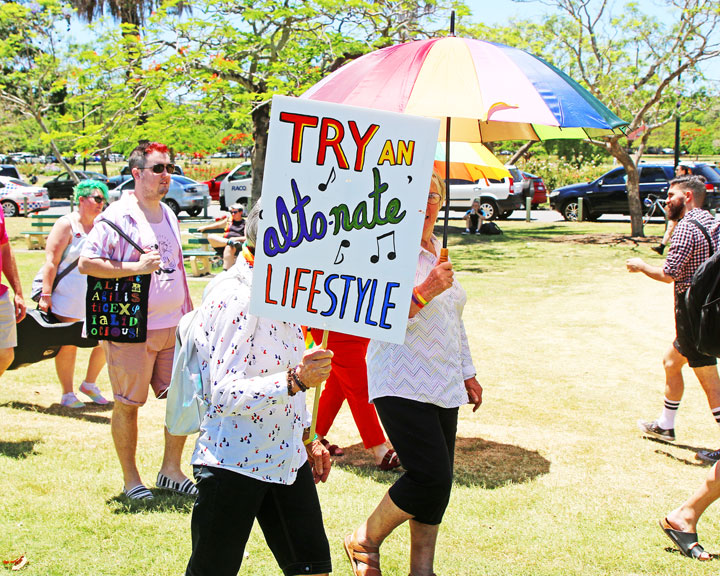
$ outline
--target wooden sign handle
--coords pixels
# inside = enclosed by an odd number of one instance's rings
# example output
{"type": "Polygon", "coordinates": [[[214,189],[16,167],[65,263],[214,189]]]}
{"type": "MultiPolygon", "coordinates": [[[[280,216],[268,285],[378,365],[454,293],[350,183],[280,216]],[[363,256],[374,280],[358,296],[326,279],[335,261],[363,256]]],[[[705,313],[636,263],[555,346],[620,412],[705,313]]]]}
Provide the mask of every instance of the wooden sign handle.
{"type": "Polygon", "coordinates": [[[449,259],[449,252],[448,248],[441,248],[440,256],[438,262],[439,263],[443,263],[448,261],[449,259]]]}
{"type": "MultiPolygon", "coordinates": [[[[312,417],[309,435],[309,438],[313,438],[315,435],[316,424],[320,398],[322,389],[322,384],[315,388],[315,392],[313,408],[312,417]]],[[[329,332],[328,330],[323,330],[322,342],[320,347],[323,349],[327,349],[329,332]]]]}

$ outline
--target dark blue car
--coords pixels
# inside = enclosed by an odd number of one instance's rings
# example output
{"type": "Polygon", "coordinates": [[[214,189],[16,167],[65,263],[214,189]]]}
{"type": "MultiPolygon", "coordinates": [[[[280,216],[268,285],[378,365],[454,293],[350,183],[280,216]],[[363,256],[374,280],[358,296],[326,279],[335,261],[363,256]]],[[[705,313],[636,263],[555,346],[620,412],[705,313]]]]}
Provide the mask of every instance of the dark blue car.
{"type": "MultiPolygon", "coordinates": [[[[583,197],[583,218],[593,220],[604,214],[618,214],[629,215],[629,208],[627,190],[627,176],[624,167],[619,167],[611,170],[592,182],[569,185],[554,190],[549,194],[549,199],[552,209],[559,211],[566,220],[577,220],[578,212],[578,199],[583,197]]],[[[638,168],[640,172],[639,183],[641,202],[650,195],[666,198],[670,180],[674,178],[674,169],[672,165],[652,164],[640,164],[638,168]]]]}

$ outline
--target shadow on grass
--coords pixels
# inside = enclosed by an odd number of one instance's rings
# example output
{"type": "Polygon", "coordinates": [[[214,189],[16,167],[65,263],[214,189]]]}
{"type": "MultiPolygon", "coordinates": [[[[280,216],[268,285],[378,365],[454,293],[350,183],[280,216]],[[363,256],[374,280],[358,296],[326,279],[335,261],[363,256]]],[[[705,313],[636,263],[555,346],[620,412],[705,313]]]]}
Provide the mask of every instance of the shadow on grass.
{"type": "Polygon", "coordinates": [[[88,421],[93,423],[110,424],[110,417],[97,414],[99,413],[112,411],[113,407],[113,401],[105,405],[87,404],[82,408],[68,408],[56,403],[46,407],[29,403],[13,401],[0,404],[0,408],[8,408],[27,411],[88,421]]]}
{"type": "MultiPolygon", "coordinates": [[[[465,486],[479,486],[490,490],[510,484],[524,483],[550,471],[550,462],[535,451],[530,451],[517,446],[489,441],[479,438],[464,438],[458,437],[456,441],[454,484],[465,486]]],[[[402,471],[402,468],[387,472],[378,470],[370,453],[359,443],[343,448],[346,454],[342,457],[333,458],[333,465],[348,472],[383,483],[392,483],[402,471]]]]}
{"type": "Polygon", "coordinates": [[[661,446],[671,447],[692,453],[692,459],[688,459],[657,447],[655,453],[684,464],[692,466],[701,467],[709,466],[711,463],[697,459],[694,455],[701,451],[712,451],[709,449],[695,446],[673,443],[662,440],[662,439],[644,436],[644,438],[661,446]]]}
{"type": "Polygon", "coordinates": [[[26,440],[22,441],[17,441],[13,442],[9,441],[0,441],[0,455],[15,459],[24,459],[31,455],[36,454],[35,449],[35,445],[41,441],[39,440],[26,440]]]}
{"type": "Polygon", "coordinates": [[[131,500],[123,495],[116,496],[107,500],[106,503],[114,514],[135,514],[147,512],[176,512],[187,513],[191,512],[196,497],[178,494],[170,491],[153,488],[151,491],[155,497],[151,500],[131,500]]]}

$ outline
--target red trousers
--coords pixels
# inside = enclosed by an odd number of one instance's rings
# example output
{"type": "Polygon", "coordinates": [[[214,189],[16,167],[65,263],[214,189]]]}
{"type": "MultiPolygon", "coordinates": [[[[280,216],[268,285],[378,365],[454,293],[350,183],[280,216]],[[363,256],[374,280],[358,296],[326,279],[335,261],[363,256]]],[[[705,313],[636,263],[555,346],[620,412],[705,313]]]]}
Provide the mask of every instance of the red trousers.
{"type": "MultiPolygon", "coordinates": [[[[366,361],[365,360],[369,339],[333,332],[329,332],[328,348],[334,352],[331,373],[323,389],[319,403],[316,432],[323,437],[327,435],[345,399],[347,399],[352,415],[366,449],[385,443],[385,437],[377,416],[374,405],[369,403],[366,361]]],[[[322,339],[322,330],[312,329],[313,338],[318,345],[322,339]]]]}

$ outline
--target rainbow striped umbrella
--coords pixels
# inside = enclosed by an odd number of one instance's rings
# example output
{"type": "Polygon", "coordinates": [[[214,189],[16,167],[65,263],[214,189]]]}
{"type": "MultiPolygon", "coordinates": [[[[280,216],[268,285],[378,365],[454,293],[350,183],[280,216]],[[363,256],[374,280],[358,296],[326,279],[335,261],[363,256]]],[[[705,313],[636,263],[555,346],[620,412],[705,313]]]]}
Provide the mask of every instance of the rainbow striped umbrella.
{"type": "MultiPolygon", "coordinates": [[[[487,142],[503,140],[535,140],[597,137],[620,133],[626,124],[588,91],[560,70],[538,57],[519,49],[486,41],[451,36],[399,44],[369,53],[345,65],[319,82],[303,94],[303,98],[445,119],[452,118],[450,140],[464,142],[487,142]]],[[[439,140],[446,140],[446,125],[440,131],[439,140]]]]}
{"type": "MultiPolygon", "coordinates": [[[[438,140],[454,142],[488,142],[506,140],[586,139],[623,133],[626,124],[588,91],[560,70],[542,59],[522,50],[491,42],[454,36],[454,12],[451,18],[451,36],[415,41],[374,51],[352,61],[326,77],[304,93],[303,98],[438,118],[442,120],[438,140]]],[[[444,216],[443,249],[447,247],[447,228],[449,216],[449,194],[444,216]]],[[[449,146],[447,150],[445,180],[449,183],[451,162],[449,146]]]]}
{"type": "Polygon", "coordinates": [[[510,176],[508,169],[494,156],[490,150],[480,143],[452,142],[448,152],[444,142],[438,142],[434,162],[435,170],[441,174],[446,172],[446,159],[449,154],[452,158],[449,173],[450,178],[476,181],[483,177],[487,183],[488,179],[501,179],[510,176]]]}

